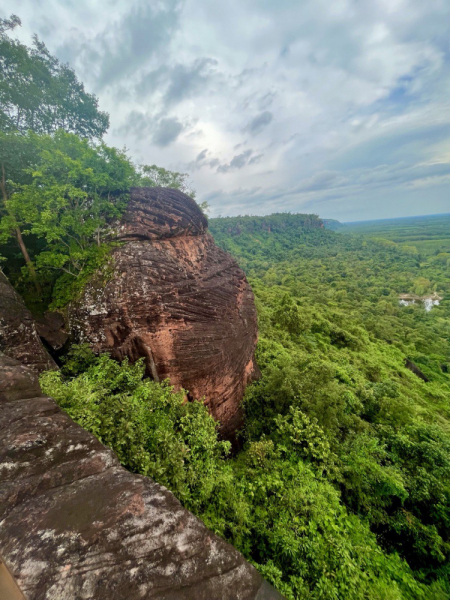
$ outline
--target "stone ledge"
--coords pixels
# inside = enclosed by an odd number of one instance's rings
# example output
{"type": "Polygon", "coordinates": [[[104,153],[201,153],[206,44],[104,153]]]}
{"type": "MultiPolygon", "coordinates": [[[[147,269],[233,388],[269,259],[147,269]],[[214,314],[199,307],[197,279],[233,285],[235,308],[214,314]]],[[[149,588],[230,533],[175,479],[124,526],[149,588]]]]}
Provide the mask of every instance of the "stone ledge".
{"type": "Polygon", "coordinates": [[[208,530],[199,520],[186,510],[168,490],[148,478],[133,474],[121,467],[116,456],[93,436],[75,423],[52,400],[41,395],[32,372],[11,359],[0,355],[0,479],[2,483],[0,497],[0,553],[27,600],[112,600],[153,598],[163,600],[279,600],[283,599],[234,548],[208,530]]]}

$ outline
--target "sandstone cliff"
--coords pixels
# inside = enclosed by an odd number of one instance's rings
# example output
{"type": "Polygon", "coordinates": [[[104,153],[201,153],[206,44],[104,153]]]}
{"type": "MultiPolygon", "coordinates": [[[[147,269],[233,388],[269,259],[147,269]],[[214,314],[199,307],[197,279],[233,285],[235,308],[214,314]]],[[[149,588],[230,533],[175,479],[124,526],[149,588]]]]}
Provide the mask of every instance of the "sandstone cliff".
{"type": "Polygon", "coordinates": [[[116,456],[93,436],[71,420],[50,398],[42,396],[35,372],[0,353],[0,567],[3,560],[9,572],[0,568],[0,598],[24,598],[31,600],[133,600],[146,599],[179,600],[282,600],[282,598],[235,549],[212,533],[196,518],[182,507],[169,491],[148,478],[132,474],[121,467],[116,456]],[[11,573],[21,591],[15,586],[11,573]]]}
{"type": "Polygon", "coordinates": [[[145,358],[148,374],[157,380],[168,378],[175,387],[187,389],[191,398],[204,398],[213,416],[220,421],[224,436],[230,436],[241,422],[240,403],[245,387],[258,373],[254,360],[257,332],[256,314],[253,295],[244,274],[232,257],[217,247],[207,229],[207,221],[194,201],[180,191],[163,188],[133,188],[129,205],[119,231],[119,238],[124,244],[113,251],[111,263],[103,272],[97,274],[86,287],[80,300],[69,307],[70,328],[76,340],[89,342],[96,352],[108,351],[118,360],[127,356],[133,361],[141,357],[145,358]]]}

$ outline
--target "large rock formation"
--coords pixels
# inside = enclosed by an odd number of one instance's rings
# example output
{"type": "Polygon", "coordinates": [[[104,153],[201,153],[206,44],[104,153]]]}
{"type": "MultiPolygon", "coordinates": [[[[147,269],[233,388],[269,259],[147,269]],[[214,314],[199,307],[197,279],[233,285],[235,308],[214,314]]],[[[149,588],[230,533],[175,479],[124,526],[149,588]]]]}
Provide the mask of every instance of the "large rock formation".
{"type": "Polygon", "coordinates": [[[44,348],[39,337],[33,317],[21,298],[13,288],[4,274],[0,269],[0,351],[28,366],[39,372],[45,370],[56,368],[54,361],[44,348]]]}
{"type": "Polygon", "coordinates": [[[241,422],[240,403],[245,387],[258,372],[253,358],[258,334],[253,294],[242,271],[232,257],[217,247],[207,229],[207,221],[194,201],[180,191],[162,188],[132,188],[129,206],[119,230],[119,238],[125,243],[113,251],[111,263],[91,280],[80,299],[68,309],[72,334],[81,341],[88,341],[96,352],[108,351],[116,359],[144,357],[149,375],[158,380],[168,378],[176,387],[188,390],[191,398],[204,398],[213,416],[221,422],[224,436],[231,434],[241,422]]]}
{"type": "Polygon", "coordinates": [[[0,593],[4,599],[23,598],[13,579],[28,600],[133,600],[144,599],[179,600],[283,600],[280,596],[237,551],[210,531],[181,505],[169,491],[146,477],[131,474],[121,467],[115,455],[90,434],[72,421],[50,398],[42,396],[35,373],[12,359],[0,354],[0,593]]]}

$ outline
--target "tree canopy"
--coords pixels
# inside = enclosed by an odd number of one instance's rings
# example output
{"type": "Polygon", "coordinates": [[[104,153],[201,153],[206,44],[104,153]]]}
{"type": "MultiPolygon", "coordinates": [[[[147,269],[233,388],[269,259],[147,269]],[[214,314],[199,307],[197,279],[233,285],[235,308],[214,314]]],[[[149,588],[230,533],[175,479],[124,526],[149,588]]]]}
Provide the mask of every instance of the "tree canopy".
{"type": "Polygon", "coordinates": [[[60,129],[91,139],[102,137],[109,127],[109,115],[99,110],[97,98],[92,94],[87,93],[73,70],[66,64],[62,64],[50,54],[44,43],[34,36],[33,45],[29,48],[18,40],[10,37],[8,33],[21,24],[20,19],[13,14],[9,19],[0,19],[0,130],[7,131],[33,132],[48,134],[60,129]]]}
{"type": "Polygon", "coordinates": [[[87,140],[60,130],[52,136],[28,136],[40,153],[36,169],[30,169],[28,183],[22,183],[6,202],[8,217],[2,220],[1,225],[4,235],[8,235],[14,225],[18,225],[25,234],[31,234],[46,241],[45,249],[36,256],[36,267],[58,269],[77,277],[82,271],[92,254],[106,239],[111,230],[112,222],[120,216],[126,204],[128,188],[136,182],[136,173],[133,165],[124,153],[101,143],[94,146],[87,140]]]}

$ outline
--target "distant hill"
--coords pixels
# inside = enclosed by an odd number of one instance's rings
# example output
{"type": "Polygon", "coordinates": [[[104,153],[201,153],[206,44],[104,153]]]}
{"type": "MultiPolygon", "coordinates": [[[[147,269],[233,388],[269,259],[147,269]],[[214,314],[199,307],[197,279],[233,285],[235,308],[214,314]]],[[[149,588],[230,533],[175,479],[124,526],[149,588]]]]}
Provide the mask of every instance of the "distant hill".
{"type": "Polygon", "coordinates": [[[255,234],[263,232],[272,233],[284,233],[288,231],[298,230],[323,229],[324,227],[323,221],[315,214],[274,213],[268,216],[250,216],[224,217],[209,219],[209,226],[214,235],[225,234],[233,236],[238,236],[244,233],[251,234],[255,234]]]}
{"type": "Polygon", "coordinates": [[[334,231],[338,231],[346,227],[346,224],[344,224],[334,219],[322,219],[325,228],[334,231]]]}

